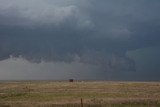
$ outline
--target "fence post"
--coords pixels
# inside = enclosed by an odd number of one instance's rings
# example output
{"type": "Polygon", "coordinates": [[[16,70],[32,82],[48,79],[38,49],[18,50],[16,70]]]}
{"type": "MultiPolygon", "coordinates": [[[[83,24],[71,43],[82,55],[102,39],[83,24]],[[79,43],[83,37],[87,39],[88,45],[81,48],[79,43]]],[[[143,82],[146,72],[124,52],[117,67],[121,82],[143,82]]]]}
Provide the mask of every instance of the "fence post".
{"type": "Polygon", "coordinates": [[[83,99],[81,97],[81,107],[83,107],[83,99]]]}

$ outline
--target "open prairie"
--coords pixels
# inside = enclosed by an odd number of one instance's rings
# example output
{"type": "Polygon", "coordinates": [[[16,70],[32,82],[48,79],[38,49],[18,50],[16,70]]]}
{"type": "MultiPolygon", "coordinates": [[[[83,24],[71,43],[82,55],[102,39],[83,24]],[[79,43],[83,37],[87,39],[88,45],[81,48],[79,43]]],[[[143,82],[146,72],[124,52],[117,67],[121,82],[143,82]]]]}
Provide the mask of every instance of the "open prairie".
{"type": "Polygon", "coordinates": [[[77,81],[73,82],[63,81],[0,81],[0,107],[83,107],[137,107],[160,107],[160,83],[158,82],[126,82],[98,81],[77,81]]]}

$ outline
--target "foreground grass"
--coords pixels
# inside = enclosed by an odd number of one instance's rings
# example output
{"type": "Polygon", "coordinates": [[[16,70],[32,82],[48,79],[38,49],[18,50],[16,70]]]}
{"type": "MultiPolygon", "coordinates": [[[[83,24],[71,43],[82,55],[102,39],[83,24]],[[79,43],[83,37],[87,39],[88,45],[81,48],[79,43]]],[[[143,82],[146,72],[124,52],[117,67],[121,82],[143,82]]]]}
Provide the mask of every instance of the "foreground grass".
{"type": "Polygon", "coordinates": [[[80,101],[81,97],[83,99],[84,107],[160,107],[160,83],[142,82],[104,82],[106,81],[98,82],[77,82],[71,83],[63,81],[62,82],[48,81],[1,81],[0,84],[0,107],[80,107],[80,101]]]}

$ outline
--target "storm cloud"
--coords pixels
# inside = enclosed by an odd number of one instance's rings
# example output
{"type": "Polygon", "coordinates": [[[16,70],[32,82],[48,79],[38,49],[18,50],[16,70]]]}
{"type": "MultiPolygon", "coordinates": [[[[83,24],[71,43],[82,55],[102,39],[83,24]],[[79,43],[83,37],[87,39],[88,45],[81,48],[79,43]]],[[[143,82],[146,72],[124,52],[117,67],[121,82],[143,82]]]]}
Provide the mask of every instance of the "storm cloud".
{"type": "MultiPolygon", "coordinates": [[[[136,72],[138,76],[136,69],[136,63],[134,59],[127,54],[128,52],[150,47],[160,46],[159,39],[160,41],[160,15],[158,11],[160,8],[160,1],[156,0],[152,1],[148,0],[133,0],[135,1],[122,0],[118,1],[114,0],[103,0],[99,1],[95,0],[28,0],[0,0],[0,58],[1,62],[8,61],[8,60],[12,62],[13,58],[17,58],[20,63],[20,61],[27,63],[43,65],[50,64],[54,65],[58,63],[59,68],[69,66],[74,68],[71,70],[65,71],[65,69],[56,70],[56,72],[51,67],[52,74],[64,74],[69,73],[73,75],[72,71],[83,72],[89,72],[87,78],[93,77],[95,79],[97,73],[103,74],[96,78],[99,79],[107,79],[109,74],[113,79],[121,79],[125,78],[124,75],[130,75],[136,72]],[[84,66],[84,70],[80,70],[80,66],[84,66]],[[24,60],[30,61],[26,62],[24,60]]],[[[81,79],[86,74],[82,72],[81,79]]],[[[23,71],[22,74],[26,72],[28,71],[23,71]]],[[[38,70],[34,70],[38,72],[41,72],[38,70]]],[[[35,69],[32,66],[31,69],[35,69]]],[[[66,77],[64,76],[58,78],[66,77]]],[[[0,68],[4,72],[5,71],[0,68]]]]}

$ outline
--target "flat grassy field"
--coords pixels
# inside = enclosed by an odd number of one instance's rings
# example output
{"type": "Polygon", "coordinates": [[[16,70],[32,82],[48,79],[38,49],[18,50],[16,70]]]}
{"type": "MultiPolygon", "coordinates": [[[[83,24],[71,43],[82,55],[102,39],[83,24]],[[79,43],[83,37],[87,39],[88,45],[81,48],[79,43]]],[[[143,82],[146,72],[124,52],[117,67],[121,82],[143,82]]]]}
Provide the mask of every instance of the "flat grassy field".
{"type": "Polygon", "coordinates": [[[102,81],[91,81],[73,82],[73,83],[66,81],[0,81],[0,107],[83,107],[137,107],[160,107],[160,82],[122,82],[102,81]],[[81,104],[81,98],[82,99],[82,103],[84,104],[81,104]]]}

